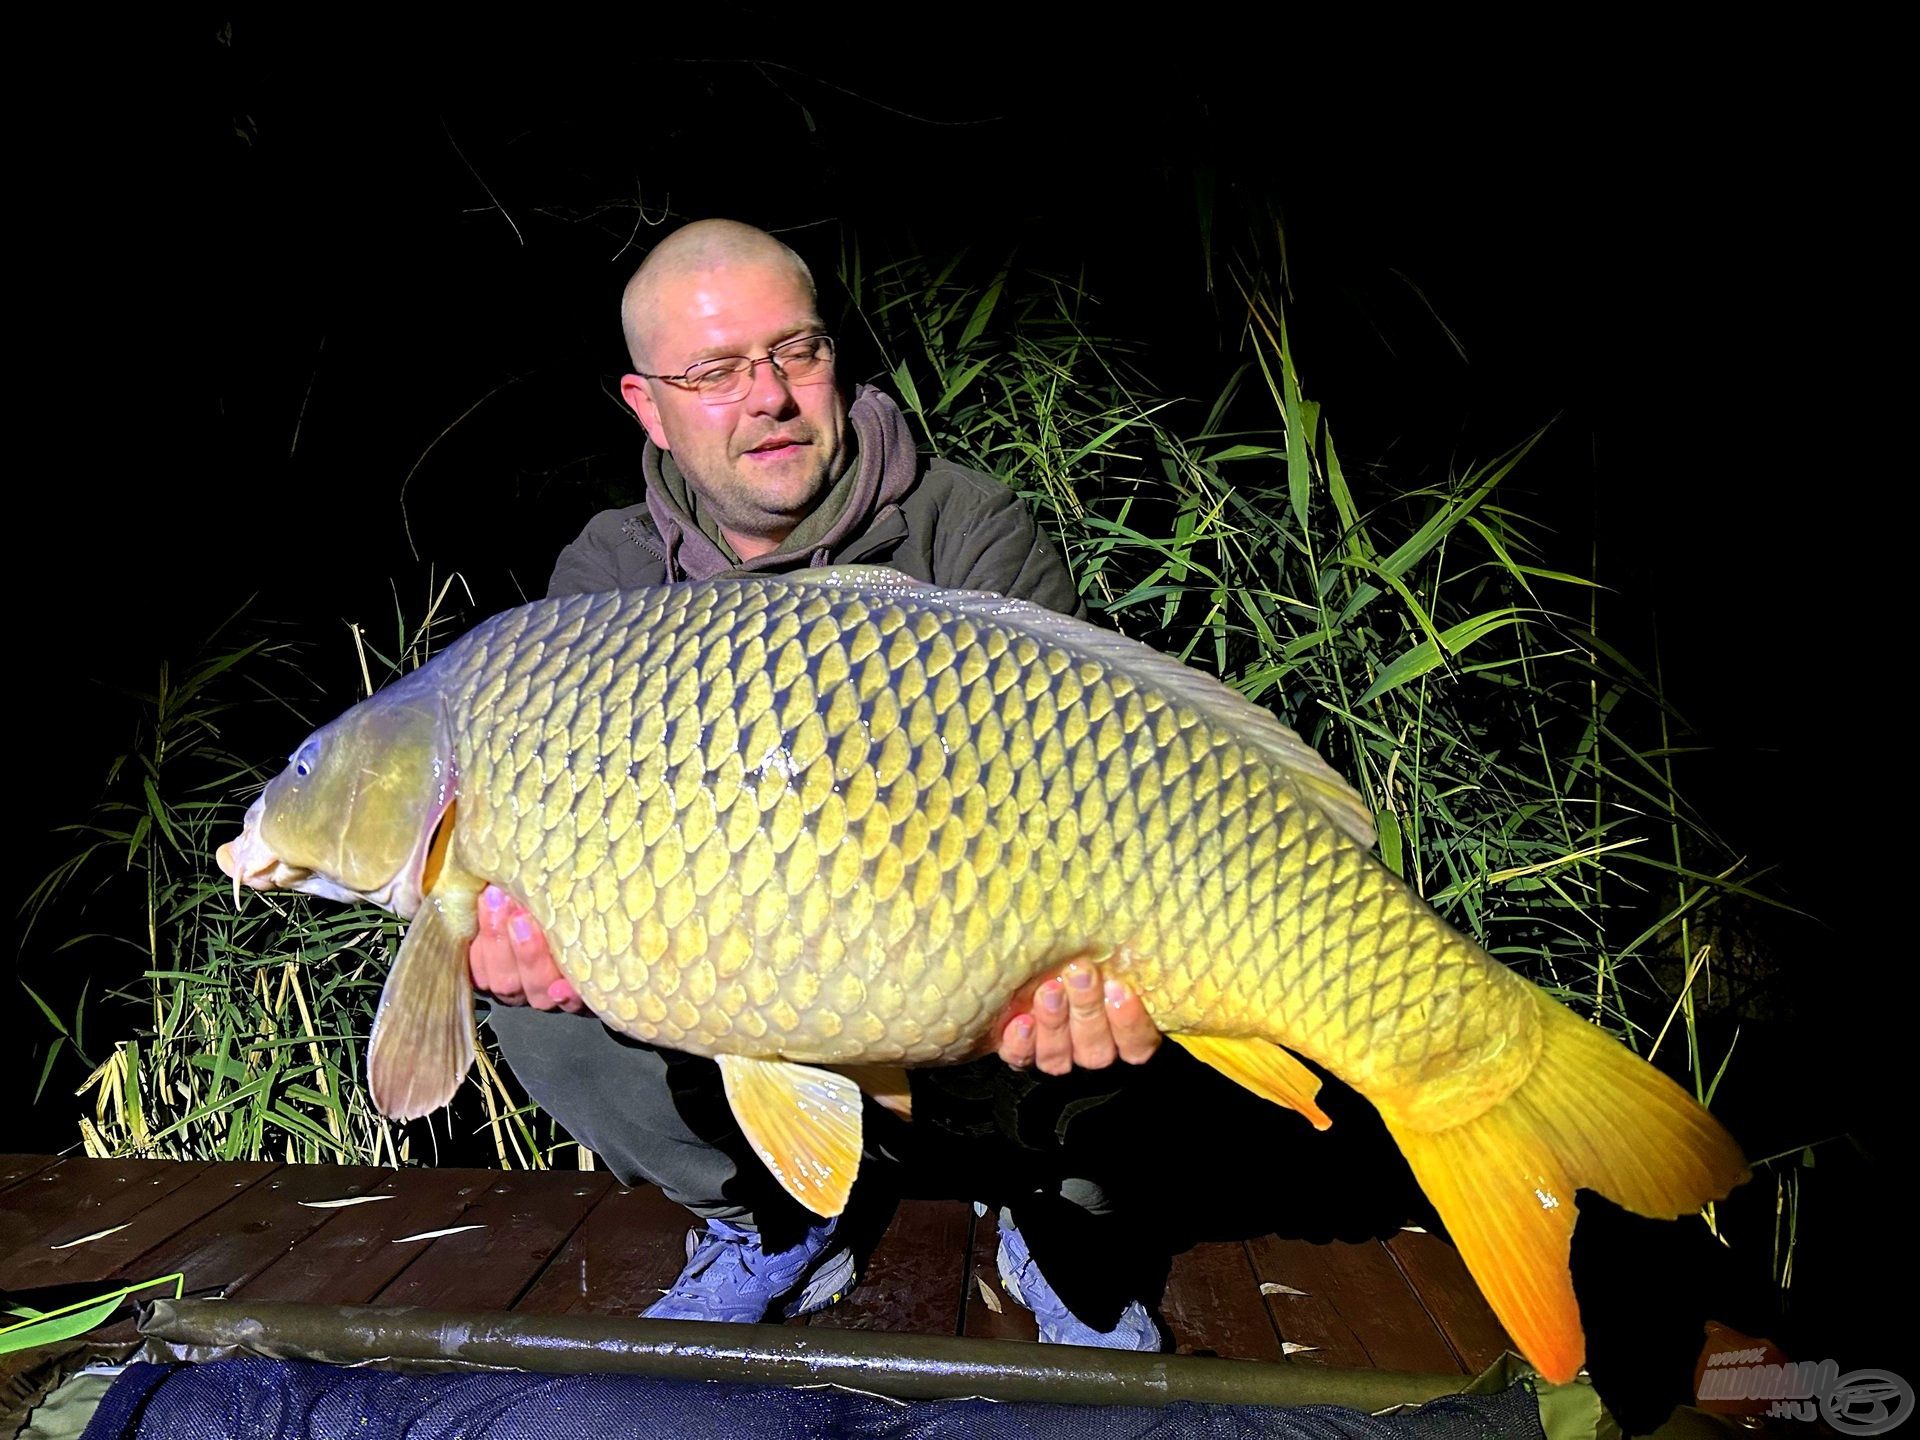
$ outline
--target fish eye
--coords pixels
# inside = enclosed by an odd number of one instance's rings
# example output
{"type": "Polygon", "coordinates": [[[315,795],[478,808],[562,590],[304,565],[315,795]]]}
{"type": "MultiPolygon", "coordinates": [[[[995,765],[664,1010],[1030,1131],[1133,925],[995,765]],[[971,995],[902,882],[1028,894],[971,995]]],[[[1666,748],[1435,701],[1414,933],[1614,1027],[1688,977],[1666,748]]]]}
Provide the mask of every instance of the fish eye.
{"type": "Polygon", "coordinates": [[[293,756],[292,767],[297,777],[304,778],[309,776],[317,763],[320,747],[317,739],[308,742],[293,756]]]}

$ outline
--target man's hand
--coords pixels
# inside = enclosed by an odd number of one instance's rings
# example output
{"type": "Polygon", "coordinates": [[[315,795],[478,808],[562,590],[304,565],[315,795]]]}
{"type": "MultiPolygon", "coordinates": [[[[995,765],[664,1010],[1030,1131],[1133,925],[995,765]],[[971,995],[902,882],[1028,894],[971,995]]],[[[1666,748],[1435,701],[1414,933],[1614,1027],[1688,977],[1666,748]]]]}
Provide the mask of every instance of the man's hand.
{"type": "Polygon", "coordinates": [[[1006,1063],[1019,1069],[1034,1065],[1047,1074],[1062,1075],[1076,1067],[1097,1069],[1111,1066],[1117,1058],[1131,1064],[1142,1064],[1156,1052],[1163,1038],[1147,1015],[1137,995],[1118,980],[1102,980],[1098,967],[1077,961],[1042,982],[1033,995],[1031,1012],[1014,1015],[1003,1029],[997,1052],[1006,1063]]]}
{"type": "Polygon", "coordinates": [[[561,975],[543,934],[526,909],[499,888],[489,885],[482,893],[478,906],[479,929],[468,950],[473,987],[490,995],[496,1002],[511,1006],[530,1005],[537,1009],[582,1013],[587,1009],[570,983],[561,975]]]}

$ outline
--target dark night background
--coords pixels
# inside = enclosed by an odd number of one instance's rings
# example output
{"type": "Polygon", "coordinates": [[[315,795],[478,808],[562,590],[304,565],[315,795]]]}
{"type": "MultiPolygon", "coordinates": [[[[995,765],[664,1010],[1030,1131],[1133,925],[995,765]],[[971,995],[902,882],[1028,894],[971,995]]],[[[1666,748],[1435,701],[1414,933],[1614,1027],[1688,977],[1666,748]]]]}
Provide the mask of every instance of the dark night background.
{"type": "MultiPolygon", "coordinates": [[[[1850,57],[1783,40],[1768,54],[1668,36],[1654,55],[1591,35],[1508,61],[1343,52],[1340,78],[1299,37],[1237,35],[1093,58],[1015,29],[1011,12],[969,12],[968,31],[875,62],[772,12],[750,10],[755,60],[724,55],[686,19],[649,33],[451,32],[204,16],[96,38],[64,31],[27,38],[16,59],[55,94],[16,137],[15,225],[33,257],[15,268],[16,366],[27,381],[12,474],[20,616],[12,671],[16,881],[35,880],[57,854],[48,829],[83,812],[131,722],[116,689],[142,686],[248,597],[332,645],[349,617],[391,630],[389,579],[417,612],[430,567],[467,574],[484,612],[541,592],[554,552],[637,475],[640,433],[618,406],[617,294],[660,215],[730,215],[784,230],[827,281],[843,231],[939,251],[964,244],[1056,270],[1082,263],[1109,325],[1149,344],[1145,368],[1168,388],[1223,332],[1200,284],[1199,192],[1223,220],[1271,200],[1285,221],[1300,365],[1350,468],[1369,459],[1432,475],[1484,459],[1554,422],[1515,480],[1557,529],[1558,560],[1579,568],[1596,542],[1619,638],[1646,659],[1656,622],[1668,691],[1717,753],[1693,762],[1691,787],[1714,822],[1812,921],[1776,925],[1791,993],[1769,1035],[1743,1042],[1737,1132],[1755,1153],[1851,1132],[1823,1150],[1804,1219],[1802,1353],[1854,1365],[1911,1363],[1864,1329],[1863,1306],[1894,1290],[1902,1202],[1879,1166],[1906,1146],[1891,1057],[1906,1024],[1905,959],[1864,913],[1906,888],[1906,792],[1889,689],[1903,539],[1873,421],[1886,402],[1867,360],[1896,329],[1882,92],[1850,57]]],[[[69,1144],[72,1106],[58,1090],[9,1129],[7,1149],[69,1144]]],[[[19,962],[30,982],[58,968],[36,945],[19,962]]],[[[23,1021],[14,1042],[31,1072],[40,1035],[23,1021]]]]}

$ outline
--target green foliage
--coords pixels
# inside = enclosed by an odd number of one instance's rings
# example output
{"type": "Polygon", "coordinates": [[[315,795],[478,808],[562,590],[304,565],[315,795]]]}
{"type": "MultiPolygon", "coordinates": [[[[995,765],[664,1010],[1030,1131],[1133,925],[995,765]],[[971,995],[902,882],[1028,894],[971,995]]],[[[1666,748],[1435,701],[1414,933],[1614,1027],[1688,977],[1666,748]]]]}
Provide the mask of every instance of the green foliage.
{"type": "Polygon", "coordinates": [[[75,1338],[104,1323],[119,1307],[123,1300],[142,1291],[172,1283],[175,1300],[184,1295],[184,1274],[174,1273],[144,1282],[123,1286],[102,1294],[43,1311],[23,1301],[0,1303],[0,1314],[14,1317],[10,1323],[0,1324],[0,1356],[75,1338]]]}
{"type": "MultiPolygon", "coordinates": [[[[339,708],[312,679],[308,656],[281,642],[221,643],[217,636],[206,657],[178,682],[163,668],[155,691],[136,698],[136,743],[109,767],[106,793],[89,822],[67,828],[79,846],[32,894],[29,919],[40,934],[80,914],[96,922],[56,944],[51,960],[81,962],[93,973],[128,975],[110,991],[121,1033],[97,1061],[84,1049],[85,994],[70,1024],[33,995],[55,1032],[41,1084],[67,1044],[92,1067],[79,1093],[91,1102],[78,1124],[89,1155],[399,1164],[414,1153],[409,1131],[377,1114],[362,1082],[365,1043],[401,923],[381,910],[283,894],[235,894],[214,863],[218,843],[239,833],[241,813],[269,774],[238,755],[265,756],[315,722],[298,701],[323,715],[339,708]],[[236,747],[229,734],[259,737],[236,747]]],[[[423,621],[412,625],[396,608],[394,643],[384,649],[353,626],[351,666],[334,666],[370,692],[387,679],[422,662],[453,619],[446,610],[451,581],[433,593],[423,621]]],[[[493,1065],[480,1067],[496,1151],[537,1165],[554,1142],[503,1089],[493,1065]]]]}

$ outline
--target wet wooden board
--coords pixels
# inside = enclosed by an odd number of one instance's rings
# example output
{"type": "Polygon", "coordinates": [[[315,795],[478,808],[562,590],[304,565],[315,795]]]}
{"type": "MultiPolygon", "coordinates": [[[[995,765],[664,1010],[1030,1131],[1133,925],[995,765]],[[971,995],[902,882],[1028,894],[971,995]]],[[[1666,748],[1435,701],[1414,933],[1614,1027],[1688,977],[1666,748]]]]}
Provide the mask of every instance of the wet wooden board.
{"type": "Polygon", "coordinates": [[[32,1175],[57,1163],[57,1158],[49,1156],[13,1154],[0,1154],[0,1191],[5,1189],[32,1175]]]}
{"type": "Polygon", "coordinates": [[[1447,1339],[1467,1373],[1478,1375],[1514,1345],[1476,1285],[1454,1247],[1431,1233],[1403,1231],[1386,1242],[1387,1248],[1447,1339]]]}
{"type": "Polygon", "coordinates": [[[20,1289],[59,1284],[92,1282],[119,1275],[125,1281],[150,1279],[166,1271],[147,1269],[140,1261],[186,1226],[216,1212],[283,1167],[273,1162],[237,1162],[208,1165],[150,1201],[145,1194],[159,1186],[137,1185],[126,1199],[141,1202],[124,1221],[109,1221],[99,1212],[92,1220],[71,1222],[79,1235],[118,1225],[102,1238],[56,1248],[41,1242],[0,1260],[0,1288],[20,1289]]]}
{"type": "Polygon", "coordinates": [[[374,1167],[287,1165],[219,1209],[204,1216],[140,1258],[140,1270],[183,1271],[188,1292],[222,1294],[238,1288],[326,1223],[335,1212],[303,1203],[368,1193],[386,1182],[392,1172],[374,1167]]]}
{"type": "MultiPolygon", "coordinates": [[[[1294,1286],[1326,1301],[1373,1368],[1439,1373],[1459,1372],[1464,1369],[1419,1297],[1383,1244],[1375,1241],[1320,1244],[1262,1236],[1247,1243],[1260,1278],[1294,1286]]],[[[1275,1307],[1283,1339],[1313,1344],[1304,1335],[1288,1335],[1282,1307],[1275,1307]]]]}
{"type": "Polygon", "coordinates": [[[950,1335],[960,1330],[965,1299],[965,1256],[973,1219],[970,1205],[910,1198],[902,1202],[855,1289],[840,1304],[811,1316],[809,1323],[818,1327],[950,1335]]]}
{"type": "Polygon", "coordinates": [[[603,1172],[524,1172],[494,1174],[493,1184],[453,1221],[453,1225],[479,1227],[439,1238],[408,1242],[424,1248],[420,1256],[375,1296],[373,1303],[445,1309],[510,1310],[532,1287],[550,1259],[560,1250],[595,1204],[613,1187],[612,1178],[603,1172]]]}
{"type": "MultiPolygon", "coordinates": [[[[203,1216],[110,1277],[125,1283],[165,1273],[181,1272],[188,1296],[218,1296],[238,1288],[324,1225],[334,1212],[301,1203],[367,1193],[381,1185],[394,1172],[376,1167],[286,1165],[224,1205],[203,1216]]],[[[129,1320],[103,1331],[103,1339],[132,1339],[134,1331],[129,1320]]]]}
{"type": "Polygon", "coordinates": [[[588,1214],[514,1308],[522,1312],[638,1315],[672,1284],[686,1261],[685,1238],[693,1217],[650,1185],[633,1190],[616,1185],[588,1214]]]}
{"type": "Polygon", "coordinates": [[[1204,1242],[1175,1257],[1160,1308],[1178,1353],[1276,1361],[1283,1359],[1282,1343],[1260,1291],[1258,1279],[1244,1242],[1204,1242]]]}
{"type": "Polygon", "coordinates": [[[1248,1241],[1248,1251],[1259,1284],[1283,1287],[1262,1296],[1288,1358],[1295,1362],[1342,1368],[1373,1368],[1374,1362],[1343,1316],[1333,1293],[1338,1287],[1331,1268],[1315,1247],[1301,1241],[1282,1241],[1272,1236],[1248,1241]],[[1304,1258],[1295,1246],[1307,1246],[1304,1258]]]}
{"type": "Polygon", "coordinates": [[[159,1202],[207,1168],[208,1162],[173,1162],[161,1160],[97,1161],[68,1158],[41,1171],[0,1195],[0,1286],[12,1286],[11,1271],[46,1249],[136,1219],[142,1210],[159,1202]]]}
{"type": "MultiPolygon", "coordinates": [[[[185,1272],[189,1293],[334,1304],[365,1303],[583,1314],[637,1314],[678,1275],[690,1216],[650,1187],[626,1189],[604,1174],[112,1161],[9,1155],[0,1165],[0,1284],[129,1283],[173,1270],[185,1272]],[[126,1229],[58,1253],[47,1246],[116,1224],[126,1229]],[[483,1227],[426,1241],[406,1238],[463,1224],[483,1227]],[[373,1195],[391,1198],[319,1209],[313,1202],[373,1195]]],[[[1284,1340],[1298,1346],[1293,1363],[1477,1373],[1507,1343],[1451,1248],[1434,1237],[1407,1233],[1385,1244],[1319,1245],[1273,1237],[1201,1246],[1176,1258],[1161,1309],[1180,1350],[1279,1361],[1284,1340]],[[1261,1295],[1263,1279],[1308,1293],[1261,1295]]],[[[997,1271],[997,1223],[961,1202],[905,1202],[852,1296],[810,1322],[834,1328],[1035,1340],[1033,1316],[1003,1292],[997,1271]]],[[[101,1338],[131,1339],[131,1325],[122,1320],[101,1338]]]]}
{"type": "Polygon", "coordinates": [[[228,1289],[228,1295],[248,1298],[335,1304],[363,1304],[370,1301],[422,1253],[420,1247],[394,1243],[402,1237],[457,1224],[475,1199],[484,1194],[494,1178],[490,1173],[465,1170],[391,1172],[364,1194],[383,1197],[360,1204],[316,1212],[320,1222],[310,1235],[263,1268],[228,1289]]]}

